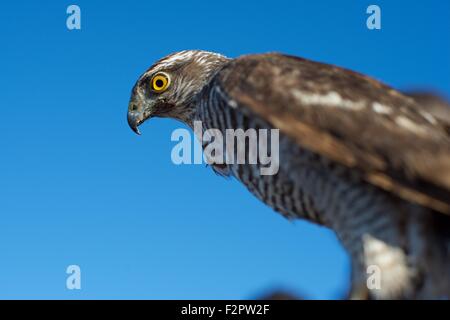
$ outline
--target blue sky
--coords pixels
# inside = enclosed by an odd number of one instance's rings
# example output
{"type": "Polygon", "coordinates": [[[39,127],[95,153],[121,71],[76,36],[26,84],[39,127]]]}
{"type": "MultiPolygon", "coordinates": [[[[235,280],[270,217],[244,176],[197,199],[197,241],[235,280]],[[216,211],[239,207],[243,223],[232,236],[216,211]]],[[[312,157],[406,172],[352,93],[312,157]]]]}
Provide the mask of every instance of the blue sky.
{"type": "Polygon", "coordinates": [[[82,30],[69,32],[66,27],[67,1],[4,1],[0,7],[0,165],[0,298],[48,298],[227,299],[253,298],[273,289],[282,288],[309,298],[340,298],[348,288],[349,264],[345,254],[330,231],[304,222],[289,222],[258,201],[235,181],[220,178],[202,165],[176,166],[171,162],[171,132],[183,125],[174,121],[157,119],[144,125],[142,137],[135,136],[126,125],[126,111],[130,90],[138,76],[159,57],[184,48],[216,51],[232,57],[250,53],[278,51],[347,67],[373,76],[398,88],[433,88],[450,98],[450,2],[438,0],[418,1],[260,1],[256,2],[228,1],[75,1],[81,8],[82,30]],[[369,4],[379,4],[382,11],[382,30],[370,31],[365,27],[366,9],[369,4]],[[80,265],[82,273],[82,290],[67,290],[65,269],[70,264],[80,265]]]}

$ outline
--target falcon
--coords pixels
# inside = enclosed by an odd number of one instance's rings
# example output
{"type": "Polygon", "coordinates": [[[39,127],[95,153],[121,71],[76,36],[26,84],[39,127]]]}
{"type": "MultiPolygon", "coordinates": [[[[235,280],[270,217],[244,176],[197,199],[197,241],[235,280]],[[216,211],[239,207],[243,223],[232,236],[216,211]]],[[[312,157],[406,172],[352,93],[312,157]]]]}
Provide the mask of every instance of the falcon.
{"type": "Polygon", "coordinates": [[[159,60],[140,76],[133,88],[128,108],[128,124],[134,132],[140,133],[138,127],[152,117],[167,117],[181,121],[192,128],[195,121],[201,121],[203,130],[214,129],[224,133],[228,129],[279,129],[279,171],[273,175],[261,175],[260,164],[232,164],[212,163],[213,170],[222,175],[236,178],[259,199],[289,219],[303,219],[332,229],[350,257],[352,271],[349,297],[357,299],[415,299],[446,298],[450,297],[450,125],[413,95],[404,94],[372,78],[350,70],[297,57],[276,53],[247,55],[232,59],[216,53],[197,50],[186,50],[169,55],[159,60]]]}

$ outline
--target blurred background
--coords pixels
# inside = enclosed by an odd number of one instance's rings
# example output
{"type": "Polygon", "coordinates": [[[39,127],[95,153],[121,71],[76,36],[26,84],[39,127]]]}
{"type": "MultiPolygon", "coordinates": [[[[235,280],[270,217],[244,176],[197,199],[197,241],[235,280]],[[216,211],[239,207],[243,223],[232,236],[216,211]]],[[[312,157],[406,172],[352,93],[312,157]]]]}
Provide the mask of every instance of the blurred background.
{"type": "Polygon", "coordinates": [[[138,76],[156,60],[169,53],[185,49],[204,49],[235,57],[243,54],[278,51],[338,65],[368,74],[399,89],[432,89],[450,98],[450,2],[439,0],[417,1],[254,1],[80,1],[2,1],[0,8],[0,298],[113,299],[234,299],[255,298],[280,289],[311,299],[341,299],[348,289],[350,272],[348,259],[333,234],[326,229],[301,221],[289,222],[261,203],[234,180],[220,178],[203,165],[174,165],[171,161],[171,132],[183,125],[170,120],[156,119],[145,124],[140,137],[133,134],[126,124],[127,104],[131,88],[138,76]],[[73,264],[80,265],[82,290],[67,290],[66,285],[66,267],[73,264]],[[81,30],[68,31],[66,9],[71,3],[81,7],[81,30]],[[372,3],[381,7],[381,30],[368,30],[366,9],[372,3]]]}

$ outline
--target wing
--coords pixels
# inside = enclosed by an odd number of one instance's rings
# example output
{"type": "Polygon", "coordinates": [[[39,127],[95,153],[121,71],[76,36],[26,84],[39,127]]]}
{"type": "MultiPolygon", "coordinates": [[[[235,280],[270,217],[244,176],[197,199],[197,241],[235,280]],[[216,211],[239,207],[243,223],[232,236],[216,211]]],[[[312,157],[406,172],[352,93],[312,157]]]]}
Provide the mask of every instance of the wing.
{"type": "Polygon", "coordinates": [[[411,92],[405,92],[405,94],[413,98],[416,102],[418,104],[424,109],[428,111],[441,121],[443,121],[446,126],[447,124],[448,132],[450,132],[450,103],[440,96],[436,94],[431,92],[421,91],[413,91],[411,92]]]}
{"type": "Polygon", "coordinates": [[[445,125],[425,109],[416,104],[415,100],[371,78],[352,71],[295,57],[278,54],[265,54],[244,56],[236,59],[219,72],[213,84],[229,102],[230,106],[239,108],[249,116],[259,116],[303,147],[359,172],[366,181],[376,186],[396,194],[400,197],[444,213],[450,213],[450,138],[445,125]]]}

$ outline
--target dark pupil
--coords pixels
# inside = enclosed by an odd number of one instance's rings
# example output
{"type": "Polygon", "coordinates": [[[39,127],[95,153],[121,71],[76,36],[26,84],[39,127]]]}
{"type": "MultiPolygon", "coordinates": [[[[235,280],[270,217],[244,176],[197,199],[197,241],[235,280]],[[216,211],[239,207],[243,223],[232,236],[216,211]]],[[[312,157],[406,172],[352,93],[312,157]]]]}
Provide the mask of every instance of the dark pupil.
{"type": "Polygon", "coordinates": [[[157,79],[155,83],[157,85],[155,86],[159,88],[163,87],[163,80],[159,79],[157,79]]]}

